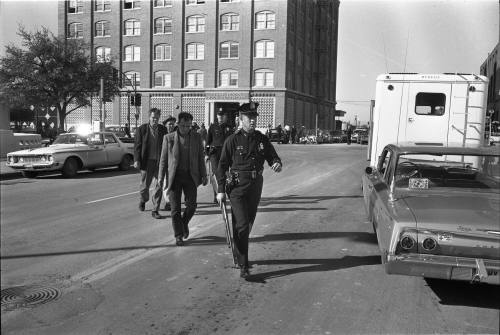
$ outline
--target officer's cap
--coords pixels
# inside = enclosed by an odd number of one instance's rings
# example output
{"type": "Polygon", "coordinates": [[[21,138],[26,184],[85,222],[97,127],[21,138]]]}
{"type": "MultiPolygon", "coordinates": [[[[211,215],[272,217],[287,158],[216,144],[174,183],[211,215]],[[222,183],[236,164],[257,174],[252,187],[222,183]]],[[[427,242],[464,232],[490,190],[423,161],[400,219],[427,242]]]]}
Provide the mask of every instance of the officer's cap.
{"type": "Polygon", "coordinates": [[[217,112],[217,115],[224,115],[228,113],[223,109],[223,108],[219,108],[217,112]]]}
{"type": "Polygon", "coordinates": [[[239,108],[239,111],[240,115],[254,116],[258,116],[257,109],[260,103],[252,101],[249,103],[242,104],[239,108]]]}

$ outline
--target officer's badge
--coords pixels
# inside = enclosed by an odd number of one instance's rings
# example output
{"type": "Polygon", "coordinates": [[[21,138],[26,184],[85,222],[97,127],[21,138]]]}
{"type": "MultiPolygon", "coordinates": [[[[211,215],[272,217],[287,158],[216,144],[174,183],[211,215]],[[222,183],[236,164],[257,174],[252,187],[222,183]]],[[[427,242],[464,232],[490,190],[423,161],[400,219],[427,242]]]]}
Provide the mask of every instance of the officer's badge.
{"type": "Polygon", "coordinates": [[[243,146],[236,146],[236,150],[243,150],[243,146]]]}
{"type": "Polygon", "coordinates": [[[260,150],[264,150],[264,146],[262,142],[259,143],[259,148],[260,150]]]}

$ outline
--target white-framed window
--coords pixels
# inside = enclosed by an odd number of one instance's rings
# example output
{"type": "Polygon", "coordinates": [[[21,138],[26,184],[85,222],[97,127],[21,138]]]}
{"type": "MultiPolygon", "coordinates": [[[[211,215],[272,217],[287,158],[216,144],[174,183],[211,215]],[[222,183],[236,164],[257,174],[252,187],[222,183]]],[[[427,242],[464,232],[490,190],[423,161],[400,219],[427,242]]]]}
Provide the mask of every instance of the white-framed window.
{"type": "Polygon", "coordinates": [[[95,11],[110,11],[111,9],[111,0],[95,0],[95,11]]]}
{"type": "Polygon", "coordinates": [[[136,36],[140,35],[140,21],[136,19],[129,19],[124,22],[124,28],[125,36],[136,36]]]}
{"type": "Polygon", "coordinates": [[[111,59],[111,48],[107,47],[97,47],[95,50],[96,63],[97,62],[109,62],[111,59]]]}
{"type": "Polygon", "coordinates": [[[124,0],[124,9],[133,9],[140,8],[140,0],[124,0]]]}
{"type": "Polygon", "coordinates": [[[227,42],[222,42],[220,45],[220,49],[219,51],[221,60],[222,59],[234,59],[239,57],[239,44],[238,42],[230,41],[225,41],[227,42]]]}
{"type": "Polygon", "coordinates": [[[140,47],[135,45],[129,45],[124,48],[124,60],[125,62],[129,62],[140,61],[140,47]]]}
{"type": "Polygon", "coordinates": [[[272,70],[266,69],[259,69],[254,72],[254,86],[259,87],[273,87],[274,85],[274,73],[272,70]]]}
{"type": "Polygon", "coordinates": [[[234,13],[228,13],[221,15],[220,22],[220,30],[223,31],[238,31],[239,29],[240,18],[238,14],[234,13]]]}
{"type": "Polygon", "coordinates": [[[171,34],[172,32],[172,20],[168,18],[162,17],[154,20],[154,34],[171,34]]]}
{"type": "Polygon", "coordinates": [[[204,78],[204,74],[202,71],[196,70],[186,71],[186,84],[185,82],[186,87],[193,88],[202,88],[203,86],[204,78]]]}
{"type": "Polygon", "coordinates": [[[154,0],[154,7],[171,7],[172,5],[172,1],[174,0],[154,0]]]}
{"type": "Polygon", "coordinates": [[[255,29],[275,29],[275,13],[271,11],[262,11],[255,14],[255,29]]]}
{"type": "Polygon", "coordinates": [[[190,33],[199,32],[205,32],[205,17],[201,15],[195,15],[187,17],[186,26],[186,32],[192,32],[190,33]]]}
{"type": "Polygon", "coordinates": [[[162,61],[171,60],[171,45],[167,44],[157,44],[159,45],[155,45],[155,49],[154,58],[155,61],[162,61]]]}
{"type": "Polygon", "coordinates": [[[68,33],[67,31],[68,36],[66,37],[71,38],[83,38],[83,24],[81,23],[76,22],[68,24],[68,33]]]}
{"type": "Polygon", "coordinates": [[[255,58],[274,58],[274,41],[268,40],[260,40],[255,43],[255,58]]]}
{"type": "Polygon", "coordinates": [[[125,75],[127,78],[127,80],[124,80],[124,82],[125,86],[129,87],[134,86],[135,88],[140,87],[140,72],[134,71],[128,71],[130,72],[126,72],[125,75]]]}
{"type": "Polygon", "coordinates": [[[83,0],[71,0],[67,2],[68,6],[68,8],[67,9],[69,14],[83,13],[83,0]]]}
{"type": "Polygon", "coordinates": [[[186,5],[190,5],[203,4],[205,3],[205,0],[186,0],[186,5]]]}
{"type": "Polygon", "coordinates": [[[229,69],[230,70],[224,70],[220,71],[219,80],[219,86],[222,87],[237,87],[238,85],[238,71],[229,69]]]}
{"type": "Polygon", "coordinates": [[[200,43],[190,43],[186,45],[186,59],[189,60],[203,60],[204,58],[204,44],[200,43]]]}
{"type": "Polygon", "coordinates": [[[170,88],[171,86],[171,72],[167,71],[156,71],[154,75],[154,86],[157,87],[170,88]]]}
{"type": "Polygon", "coordinates": [[[99,21],[95,23],[95,37],[106,37],[110,36],[110,22],[108,21],[99,21]]]}

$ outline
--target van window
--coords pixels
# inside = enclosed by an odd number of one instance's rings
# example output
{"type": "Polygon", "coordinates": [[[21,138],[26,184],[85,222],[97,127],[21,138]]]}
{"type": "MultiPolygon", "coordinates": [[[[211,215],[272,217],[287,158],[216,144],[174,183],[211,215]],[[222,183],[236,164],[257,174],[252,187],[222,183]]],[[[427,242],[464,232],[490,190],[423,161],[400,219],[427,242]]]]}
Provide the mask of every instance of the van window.
{"type": "Polygon", "coordinates": [[[444,114],[445,110],[446,95],[442,93],[431,93],[421,92],[416,95],[415,104],[415,113],[421,115],[429,115],[440,116],[444,114]]]}

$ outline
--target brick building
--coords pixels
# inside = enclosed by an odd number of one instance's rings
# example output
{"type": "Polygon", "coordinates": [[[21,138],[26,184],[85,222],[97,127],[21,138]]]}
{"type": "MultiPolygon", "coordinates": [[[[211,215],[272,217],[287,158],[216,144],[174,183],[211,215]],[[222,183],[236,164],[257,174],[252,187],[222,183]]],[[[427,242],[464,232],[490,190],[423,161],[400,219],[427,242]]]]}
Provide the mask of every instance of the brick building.
{"type": "MultiPolygon", "coordinates": [[[[93,56],[97,58],[112,57],[115,65],[127,78],[120,96],[105,104],[105,124],[124,124],[129,117],[133,126],[136,111],[139,124],[147,121],[149,108],[156,107],[162,109],[162,119],[171,114],[176,115],[182,110],[192,113],[196,122],[208,124],[214,120],[218,108],[236,109],[239,104],[252,100],[260,103],[258,126],[296,124],[312,128],[333,129],[335,116],[338,16],[339,0],[123,0],[119,1],[105,0],[71,0],[60,2],[58,10],[58,30],[68,38],[81,38],[88,42],[93,56]],[[129,97],[141,93],[141,106],[129,106],[129,97]]],[[[95,121],[99,116],[99,99],[94,97],[92,106],[76,110],[67,117],[67,124],[95,121]]]]}

